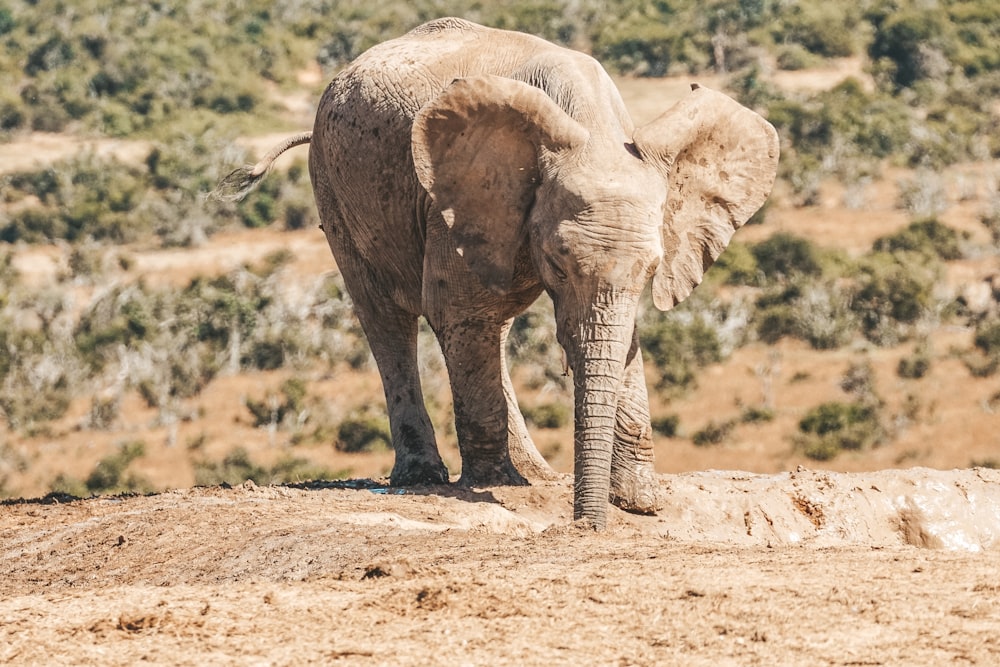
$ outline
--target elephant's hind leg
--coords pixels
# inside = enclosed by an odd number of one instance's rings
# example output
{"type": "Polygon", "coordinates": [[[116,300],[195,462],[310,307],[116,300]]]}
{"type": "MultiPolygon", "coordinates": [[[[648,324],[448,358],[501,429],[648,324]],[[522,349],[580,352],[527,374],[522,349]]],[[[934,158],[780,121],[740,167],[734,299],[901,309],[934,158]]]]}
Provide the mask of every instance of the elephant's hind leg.
{"type": "Polygon", "coordinates": [[[632,355],[626,366],[625,375],[619,393],[612,460],[610,502],[627,511],[644,514],[653,514],[663,506],[662,494],[653,467],[654,454],[646,385],[642,363],[642,356],[635,339],[632,355]]]}
{"type": "Polygon", "coordinates": [[[395,460],[390,477],[391,484],[399,486],[448,483],[448,472],[440,457],[430,420],[424,402],[418,373],[416,344],[417,336],[417,317],[397,309],[395,313],[388,309],[379,312],[377,325],[364,327],[381,375],[389,416],[395,460]]]}
{"type": "Polygon", "coordinates": [[[390,477],[391,484],[398,486],[449,483],[448,472],[439,454],[431,422],[423,399],[417,360],[417,342],[418,318],[379,293],[373,286],[374,280],[350,281],[354,271],[343,266],[344,276],[354,301],[354,309],[362,325],[380,373],[388,412],[395,460],[390,477]]]}
{"type": "Polygon", "coordinates": [[[508,411],[508,437],[510,458],[515,468],[522,476],[531,481],[551,481],[561,477],[549,465],[538,451],[529,434],[518,404],[508,369],[506,358],[507,338],[514,319],[506,321],[501,333],[500,350],[502,354],[500,368],[504,394],[508,411]]]}

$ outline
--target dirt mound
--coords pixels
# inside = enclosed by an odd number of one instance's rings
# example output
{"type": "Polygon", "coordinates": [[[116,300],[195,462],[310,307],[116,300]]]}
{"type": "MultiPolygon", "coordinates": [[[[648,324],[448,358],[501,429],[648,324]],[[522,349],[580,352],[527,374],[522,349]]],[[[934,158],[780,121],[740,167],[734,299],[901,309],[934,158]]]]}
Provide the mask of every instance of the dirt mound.
{"type": "Polygon", "coordinates": [[[275,487],[195,488],[142,497],[102,498],[71,502],[15,501],[0,507],[0,662],[16,664],[131,664],[140,660],[174,664],[332,662],[355,664],[538,664],[552,662],[707,664],[721,659],[743,664],[940,664],[957,659],[994,664],[1000,659],[1000,585],[1000,470],[913,470],[846,474],[806,471],[771,476],[715,471],[662,477],[668,507],[655,518],[614,512],[609,531],[599,535],[573,526],[570,480],[524,488],[458,489],[450,487],[398,490],[369,481],[329,482],[275,487]]]}

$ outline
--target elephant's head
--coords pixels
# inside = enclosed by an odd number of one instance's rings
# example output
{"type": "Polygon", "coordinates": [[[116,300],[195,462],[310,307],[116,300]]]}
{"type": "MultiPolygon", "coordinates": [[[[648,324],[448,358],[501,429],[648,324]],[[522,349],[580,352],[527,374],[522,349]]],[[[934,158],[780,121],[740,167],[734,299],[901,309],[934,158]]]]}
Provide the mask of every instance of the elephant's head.
{"type": "Polygon", "coordinates": [[[412,135],[412,152],[418,178],[440,208],[465,261],[485,286],[503,295],[510,289],[519,252],[527,238],[536,273],[554,302],[558,334],[575,376],[575,516],[604,525],[619,387],[631,354],[636,354],[635,319],[640,292],[652,276],[654,303],[667,311],[689,295],[741,225],[762,205],[770,192],[778,165],[777,133],[764,119],[722,94],[696,86],[690,95],[651,123],[628,136],[620,128],[586,129],[538,88],[499,76],[459,79],[417,113],[412,135]]]}

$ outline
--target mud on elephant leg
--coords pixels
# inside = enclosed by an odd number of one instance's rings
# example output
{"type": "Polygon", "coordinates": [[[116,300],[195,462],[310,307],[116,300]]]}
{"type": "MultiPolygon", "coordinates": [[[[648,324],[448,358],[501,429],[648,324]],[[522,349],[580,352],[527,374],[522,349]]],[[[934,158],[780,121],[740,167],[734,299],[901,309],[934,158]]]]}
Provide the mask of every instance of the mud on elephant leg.
{"type": "MultiPolygon", "coordinates": [[[[371,309],[359,304],[360,299],[355,298],[355,309],[367,337],[381,376],[388,412],[395,460],[390,476],[391,484],[399,486],[449,483],[448,472],[439,454],[431,422],[426,410],[419,378],[417,360],[417,317],[392,304],[383,301],[378,308],[371,309]]],[[[371,299],[365,299],[367,306],[375,302],[371,299]]]]}
{"type": "Polygon", "coordinates": [[[469,486],[524,485],[528,482],[515,466],[511,458],[511,441],[515,441],[523,453],[524,446],[516,427],[511,429],[511,408],[503,381],[503,325],[496,322],[472,319],[435,326],[448,369],[453,395],[456,429],[462,461],[462,474],[458,483],[469,486]]]}
{"type": "Polygon", "coordinates": [[[653,466],[654,454],[648,402],[648,397],[643,369],[641,352],[638,347],[638,342],[634,341],[619,394],[612,459],[610,501],[623,510],[644,514],[652,514],[662,508],[664,500],[653,466]]]}

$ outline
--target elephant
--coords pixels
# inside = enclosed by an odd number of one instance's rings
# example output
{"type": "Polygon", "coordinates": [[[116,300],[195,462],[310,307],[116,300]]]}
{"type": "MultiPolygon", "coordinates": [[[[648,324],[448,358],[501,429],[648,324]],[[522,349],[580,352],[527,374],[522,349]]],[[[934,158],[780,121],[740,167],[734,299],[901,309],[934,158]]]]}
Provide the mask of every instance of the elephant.
{"type": "Polygon", "coordinates": [[[443,18],[369,49],[335,76],[320,98],[312,131],[290,137],[255,165],[240,168],[221,182],[217,192],[238,199],[251,190],[283,151],[308,142],[310,176],[321,224],[381,373],[395,457],[389,483],[402,486],[449,482],[423,400],[417,362],[418,318],[424,316],[440,343],[449,376],[462,466],[458,484],[470,486],[518,485],[556,477],[533,444],[518,406],[505,357],[505,343],[513,320],[545,291],[552,298],[558,339],[574,378],[574,519],[599,531],[606,527],[609,501],[630,512],[653,514],[664,504],[654,471],[649,405],[635,319],[641,293],[649,282],[655,307],[666,311],[688,296],[734,235],[771,195],[779,154],[777,133],[765,119],[723,94],[694,84],[688,95],[644,127],[635,127],[611,78],[594,58],[529,35],[485,27],[457,18],[443,18]]]}

